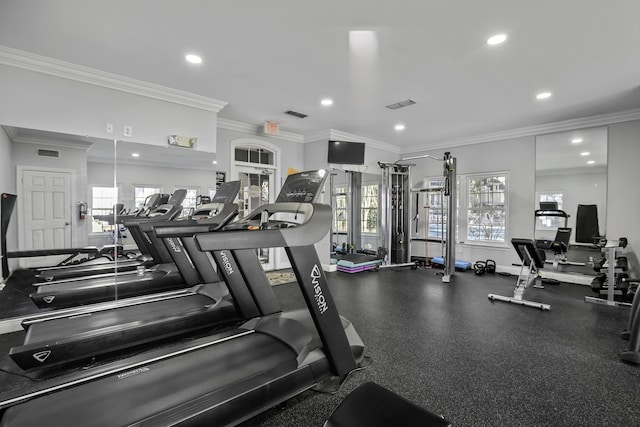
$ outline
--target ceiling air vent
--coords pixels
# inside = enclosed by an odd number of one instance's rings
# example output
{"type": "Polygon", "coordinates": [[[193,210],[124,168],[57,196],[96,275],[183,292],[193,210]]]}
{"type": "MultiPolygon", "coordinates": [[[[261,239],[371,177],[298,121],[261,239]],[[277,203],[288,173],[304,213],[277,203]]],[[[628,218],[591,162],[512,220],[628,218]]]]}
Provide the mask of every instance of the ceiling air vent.
{"type": "Polygon", "coordinates": [[[308,116],[309,115],[305,114],[290,110],[289,110],[284,113],[298,118],[302,119],[308,117],[308,116]]]}
{"type": "Polygon", "coordinates": [[[388,108],[394,110],[416,104],[416,101],[409,99],[402,101],[393,104],[387,105],[386,104],[386,108],[388,108]]]}
{"type": "Polygon", "coordinates": [[[60,152],[56,150],[41,149],[37,149],[37,156],[41,157],[58,158],[60,157],[60,152]]]}

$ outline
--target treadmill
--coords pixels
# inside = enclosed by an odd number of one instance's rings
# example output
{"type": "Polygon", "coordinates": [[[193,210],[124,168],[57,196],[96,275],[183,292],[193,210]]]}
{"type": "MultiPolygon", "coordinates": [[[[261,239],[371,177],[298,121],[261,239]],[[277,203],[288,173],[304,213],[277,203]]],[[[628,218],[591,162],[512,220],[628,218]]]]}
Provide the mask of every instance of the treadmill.
{"type": "MultiPolygon", "coordinates": [[[[186,190],[180,189],[174,192],[166,202],[153,207],[143,208],[137,213],[129,215],[118,215],[115,221],[119,224],[129,221],[134,221],[129,231],[141,252],[141,256],[135,259],[119,259],[115,261],[104,257],[98,258],[94,261],[71,266],[40,269],[36,277],[37,282],[52,282],[70,278],[91,276],[101,274],[113,274],[117,271],[129,271],[134,270],[141,265],[145,266],[168,261],[168,259],[163,259],[156,254],[154,256],[139,231],[133,228],[141,221],[167,221],[173,219],[182,212],[182,203],[186,195],[186,190]]],[[[164,195],[157,194],[158,197],[152,197],[149,203],[155,203],[162,200],[164,195]]]]}
{"type": "MultiPolygon", "coordinates": [[[[226,323],[276,312],[280,309],[254,250],[241,251],[237,254],[223,250],[210,257],[196,248],[193,232],[212,232],[228,224],[229,220],[237,215],[237,205],[211,203],[201,207],[196,213],[198,220],[173,221],[173,226],[164,225],[161,230],[165,240],[176,239],[170,244],[177,249],[172,252],[183,276],[188,277],[192,274],[203,278],[203,284],[179,291],[167,292],[49,313],[24,320],[22,325],[26,332],[24,344],[11,349],[10,354],[14,361],[24,370],[47,368],[173,336],[180,335],[219,323],[226,323]],[[228,286],[221,282],[214,266],[216,264],[228,286]],[[230,288],[233,298],[231,302],[227,296],[230,288]],[[218,223],[224,213],[223,222],[218,223]],[[245,279],[252,279],[248,285],[245,279]]],[[[239,191],[240,181],[225,183],[218,189],[217,200],[233,200],[239,191]]]]}
{"type": "MultiPolygon", "coordinates": [[[[140,271],[136,270],[92,276],[85,278],[73,278],[54,282],[35,284],[37,291],[29,296],[39,308],[62,308],[126,298],[152,293],[169,291],[201,284],[205,281],[194,269],[184,268],[180,271],[174,262],[176,257],[184,257],[179,246],[166,244],[152,234],[153,226],[168,223],[168,220],[154,221],[152,216],[148,219],[132,222],[124,221],[132,232],[135,230],[140,240],[144,239],[153,250],[154,256],[168,261],[140,271]]],[[[240,187],[239,180],[221,185],[212,203],[202,206],[197,213],[201,216],[216,214],[205,220],[213,230],[225,225],[237,215],[237,205],[233,204],[240,187]]],[[[120,271],[120,261],[116,266],[120,271]]]]}
{"type": "MultiPolygon", "coordinates": [[[[7,393],[0,400],[0,426],[49,424],[54,425],[202,425],[206,423],[217,425],[237,424],[313,386],[332,375],[344,378],[363,358],[364,346],[353,326],[339,315],[331,295],[314,246],[329,230],[332,212],[328,206],[311,203],[278,202],[259,208],[219,238],[221,233],[203,233],[195,236],[196,244],[204,251],[226,250],[231,252],[248,249],[254,250],[259,247],[285,247],[306,302],[307,309],[259,315],[239,326],[217,334],[172,344],[82,371],[78,370],[55,378],[39,382],[25,392],[7,393]],[[300,224],[269,220],[268,216],[277,212],[288,212],[305,220],[300,224]]],[[[324,182],[325,171],[300,173],[295,179],[305,188],[324,182]]]]}

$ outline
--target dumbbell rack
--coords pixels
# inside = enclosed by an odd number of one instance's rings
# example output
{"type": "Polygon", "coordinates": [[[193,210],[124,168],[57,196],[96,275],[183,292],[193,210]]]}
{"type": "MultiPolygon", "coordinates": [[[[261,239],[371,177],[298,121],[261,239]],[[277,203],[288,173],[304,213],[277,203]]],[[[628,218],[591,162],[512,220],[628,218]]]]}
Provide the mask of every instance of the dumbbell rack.
{"type": "Polygon", "coordinates": [[[608,240],[604,246],[600,249],[607,259],[606,265],[607,269],[607,278],[605,283],[607,283],[607,299],[597,297],[587,296],[584,297],[585,302],[594,303],[612,306],[620,306],[631,307],[630,303],[615,301],[614,297],[616,285],[616,273],[622,272],[623,270],[617,266],[617,253],[623,249],[619,241],[608,240]]]}

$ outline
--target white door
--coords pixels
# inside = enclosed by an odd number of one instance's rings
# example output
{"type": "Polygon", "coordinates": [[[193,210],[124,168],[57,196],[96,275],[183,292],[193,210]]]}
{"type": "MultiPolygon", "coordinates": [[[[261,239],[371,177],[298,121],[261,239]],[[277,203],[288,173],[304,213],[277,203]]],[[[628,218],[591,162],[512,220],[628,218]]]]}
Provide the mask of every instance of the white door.
{"type": "MultiPolygon", "coordinates": [[[[238,167],[236,169],[238,173],[238,179],[241,183],[241,185],[238,197],[239,203],[239,217],[242,218],[261,205],[273,202],[274,198],[274,175],[273,170],[267,169],[261,169],[250,167],[238,167]]],[[[257,251],[264,270],[273,270],[275,266],[274,248],[262,248],[257,251]]]]}
{"type": "MultiPolygon", "coordinates": [[[[22,238],[20,244],[22,250],[57,249],[71,247],[71,219],[72,215],[71,202],[71,173],[41,170],[23,169],[21,178],[22,189],[19,206],[23,209],[19,211],[22,221],[22,238]]],[[[40,258],[25,258],[22,265],[28,267],[50,265],[56,262],[51,258],[44,260],[40,258]]]]}

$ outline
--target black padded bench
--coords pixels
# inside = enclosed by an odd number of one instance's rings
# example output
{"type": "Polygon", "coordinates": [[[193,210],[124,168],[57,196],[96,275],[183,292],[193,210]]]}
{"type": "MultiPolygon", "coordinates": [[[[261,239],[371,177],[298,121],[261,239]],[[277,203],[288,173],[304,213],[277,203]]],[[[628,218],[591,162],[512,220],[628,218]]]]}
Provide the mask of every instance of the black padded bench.
{"type": "Polygon", "coordinates": [[[432,413],[418,406],[389,390],[371,381],[361,385],[348,395],[338,407],[334,410],[329,419],[325,422],[324,427],[354,427],[358,426],[377,427],[389,426],[418,427],[425,427],[429,426],[438,427],[446,427],[452,424],[440,416],[432,413]]]}

